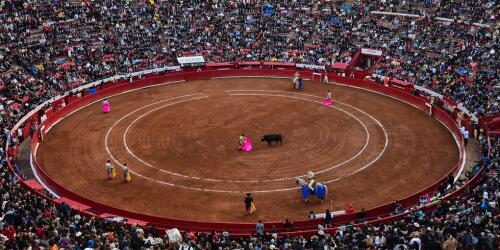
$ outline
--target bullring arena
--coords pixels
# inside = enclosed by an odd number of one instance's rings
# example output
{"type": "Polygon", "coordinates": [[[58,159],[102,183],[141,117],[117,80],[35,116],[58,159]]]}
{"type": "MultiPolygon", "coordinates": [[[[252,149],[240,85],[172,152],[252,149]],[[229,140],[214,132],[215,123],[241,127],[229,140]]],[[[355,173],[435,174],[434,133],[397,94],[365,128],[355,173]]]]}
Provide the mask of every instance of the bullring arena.
{"type": "Polygon", "coordinates": [[[398,250],[419,249],[500,249],[500,70],[500,6],[497,1],[365,1],[361,0],[283,1],[238,0],[224,1],[108,1],[92,0],[20,1],[4,0],[0,2],[0,234],[0,249],[206,250],[391,249],[398,250]]]}
{"type": "Polygon", "coordinates": [[[68,191],[98,203],[132,213],[177,220],[217,222],[250,223],[258,219],[277,222],[287,218],[297,221],[306,219],[309,211],[324,212],[327,208],[342,212],[349,203],[358,209],[381,206],[407,197],[436,183],[448,174],[458,162],[460,156],[456,140],[448,128],[418,107],[392,97],[354,86],[306,81],[304,90],[299,92],[290,88],[290,79],[282,77],[226,77],[188,81],[170,81],[167,79],[153,85],[141,84],[109,88],[88,97],[86,103],[64,107],[65,112],[48,123],[43,140],[35,150],[35,161],[50,179],[68,191]],[[295,177],[304,175],[309,171],[314,171],[317,180],[328,185],[328,195],[324,203],[312,198],[307,204],[301,200],[299,188],[295,183],[295,177]],[[127,162],[132,174],[132,183],[123,183],[122,179],[107,180],[103,163],[109,159],[117,166],[127,162]],[[278,132],[284,136],[284,144],[269,146],[260,140],[261,135],[278,132]],[[237,151],[238,136],[242,133],[253,139],[254,149],[249,152],[237,151]],[[247,192],[252,193],[258,212],[245,217],[243,200],[247,192]],[[322,101],[328,89],[333,92],[333,106],[324,106],[322,101]],[[112,104],[111,113],[103,113],[100,106],[104,97],[112,104]]]}

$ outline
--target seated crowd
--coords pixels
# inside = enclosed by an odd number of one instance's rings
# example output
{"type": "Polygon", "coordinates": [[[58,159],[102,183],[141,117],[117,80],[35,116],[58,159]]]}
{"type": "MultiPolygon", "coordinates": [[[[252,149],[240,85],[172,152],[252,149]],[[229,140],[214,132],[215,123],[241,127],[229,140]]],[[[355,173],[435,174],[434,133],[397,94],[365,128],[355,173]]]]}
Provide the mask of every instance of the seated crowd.
{"type": "MultiPolygon", "coordinates": [[[[172,0],[122,1],[84,0],[26,1],[0,0],[0,124],[1,198],[0,249],[67,248],[139,249],[148,246],[160,249],[178,247],[156,230],[137,227],[129,228],[120,223],[84,218],[66,206],[58,208],[20,187],[12,173],[6,169],[5,140],[12,140],[9,130],[22,116],[42,102],[80,85],[115,75],[174,65],[178,56],[201,55],[209,62],[238,61],[276,61],[330,66],[334,62],[347,62],[358,49],[365,47],[384,50],[383,59],[375,70],[375,74],[408,81],[429,88],[460,102],[478,117],[498,114],[499,88],[499,31],[497,21],[499,6],[492,0],[464,1],[407,1],[403,0],[361,1],[345,4],[341,1],[260,1],[252,0],[232,1],[172,0]],[[423,18],[375,14],[370,11],[386,11],[416,14],[423,18]],[[482,27],[466,24],[461,21],[490,25],[482,27]],[[459,22],[440,21],[437,17],[450,18],[459,22]]],[[[196,248],[295,249],[329,247],[398,249],[419,245],[418,249],[440,249],[441,245],[459,245],[465,249],[498,249],[499,225],[497,202],[500,195],[498,179],[499,141],[494,137],[490,155],[484,147],[480,164],[485,170],[481,186],[467,191],[467,195],[462,198],[439,204],[437,209],[427,215],[415,209],[403,220],[381,225],[344,225],[335,233],[319,229],[317,235],[310,238],[277,236],[271,228],[266,235],[234,240],[226,233],[184,233],[183,249],[196,248]]],[[[456,185],[443,188],[437,198],[455,189],[456,185]]],[[[481,146],[486,147],[485,138],[480,138],[481,146]]]]}

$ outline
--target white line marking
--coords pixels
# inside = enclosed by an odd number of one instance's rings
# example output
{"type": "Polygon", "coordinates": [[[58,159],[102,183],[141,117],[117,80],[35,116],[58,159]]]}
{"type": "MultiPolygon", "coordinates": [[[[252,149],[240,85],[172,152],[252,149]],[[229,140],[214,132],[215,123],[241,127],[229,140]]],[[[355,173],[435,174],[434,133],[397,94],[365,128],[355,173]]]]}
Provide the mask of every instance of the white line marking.
{"type": "MultiPolygon", "coordinates": [[[[241,78],[264,78],[281,79],[293,79],[293,77],[289,77],[271,76],[228,76],[224,77],[215,77],[209,78],[213,80],[220,79],[224,79],[241,78]]],[[[305,78],[304,81],[309,81],[312,79],[305,78]]]]}
{"type": "MultiPolygon", "coordinates": [[[[202,191],[216,192],[227,193],[247,193],[245,192],[261,193],[278,192],[296,190],[300,188],[290,188],[270,190],[243,191],[220,190],[214,189],[195,188],[181,185],[174,184],[158,180],[142,175],[131,170],[130,172],[138,176],[148,180],[175,187],[179,187],[193,190],[202,191]]],[[[116,96],[135,91],[140,89],[149,88],[153,86],[157,86],[164,85],[177,82],[185,82],[183,81],[176,81],[174,82],[170,82],[154,85],[147,86],[139,88],[126,91],[116,94],[105,97],[90,103],[79,108],[74,110],[66,115],[62,117],[56,122],[51,125],[51,127],[55,125],[62,120],[68,116],[80,110],[105,98],[116,96]]],[[[107,142],[109,134],[109,129],[105,139],[105,146],[108,153],[115,163],[122,167],[124,166],[115,158],[111,155],[108,147],[107,146],[107,142]]],[[[385,151],[387,144],[387,135],[382,125],[375,119],[384,130],[384,134],[386,135],[386,141],[383,152],[385,151]]],[[[351,106],[353,108],[365,114],[367,113],[356,108],[351,106]]],[[[199,95],[204,93],[198,93],[196,94],[187,95],[185,96],[199,95]]],[[[326,183],[332,182],[342,178],[337,178],[336,180],[332,180],[326,183]]],[[[298,93],[282,91],[282,92],[298,94],[298,93]]],[[[322,97],[312,95],[308,95],[320,98],[322,97]]],[[[120,121],[118,121],[112,126],[114,126],[120,121]]],[[[368,115],[373,119],[374,119],[371,115],[368,115]]],[[[257,90],[260,91],[266,91],[264,90],[257,90]]],[[[306,93],[302,95],[307,95],[306,93]]],[[[180,98],[180,96],[175,98],[180,98]]],[[[370,165],[374,162],[373,161],[370,165]]]]}
{"type": "MultiPolygon", "coordinates": [[[[372,116],[365,112],[359,109],[348,104],[342,102],[336,101],[338,103],[348,106],[361,112],[367,115],[371,118],[376,121],[378,125],[382,128],[386,141],[383,149],[381,154],[375,159],[367,165],[360,169],[354,172],[337,179],[328,181],[323,183],[329,183],[346,177],[356,173],[366,168],[371,165],[380,158],[387,148],[388,142],[387,132],[381,123],[372,116]]],[[[165,182],[153,179],[139,174],[134,172],[134,174],[143,178],[171,186],[178,187],[188,188],[189,189],[203,191],[219,192],[228,193],[245,193],[241,191],[217,190],[212,190],[201,188],[196,188],[183,186],[165,182]]],[[[420,109],[420,107],[399,99],[392,96],[381,93],[363,88],[339,83],[333,83],[335,84],[363,90],[386,96],[400,101],[417,108],[420,109]]],[[[276,192],[294,190],[299,188],[286,188],[286,189],[251,191],[251,192],[255,193],[259,193],[276,192]]],[[[77,109],[66,115],[50,126],[48,130],[62,120],[68,116],[83,108],[101,100],[100,99],[77,109]]],[[[149,88],[153,86],[169,84],[170,83],[161,83],[163,84],[152,85],[119,93],[108,97],[119,95],[145,88],[149,88]]],[[[261,90],[230,90],[225,92],[248,91],[258,91],[281,92],[296,94],[299,94],[293,92],[283,91],[261,90]]],[[[211,79],[239,78],[237,77],[215,77],[211,79]]],[[[240,76],[242,77],[253,78],[251,77],[257,78],[262,76],[240,76]]],[[[286,77],[265,77],[268,78],[279,78],[292,79],[286,77]]],[[[110,155],[116,163],[122,166],[112,155],[110,155]]],[[[312,95],[304,94],[300,95],[311,96],[321,98],[321,97],[312,95]]],[[[105,145],[107,142],[107,138],[109,134],[109,130],[105,140],[105,145]]],[[[465,164],[465,156],[463,165],[462,163],[462,169],[465,164]]],[[[458,142],[454,135],[454,137],[458,145],[458,142]]],[[[40,182],[41,184],[45,186],[43,182],[40,182]]],[[[175,81],[178,82],[184,82],[182,81],[175,81]]],[[[107,148],[109,155],[109,149],[107,148]]],[[[36,150],[34,155],[36,156],[36,150]]]]}
{"type": "MultiPolygon", "coordinates": [[[[425,112],[422,108],[418,106],[408,102],[401,99],[399,99],[393,96],[382,93],[372,90],[346,84],[339,83],[333,82],[328,82],[329,84],[343,86],[362,90],[374,93],[388,97],[407,104],[420,110],[422,110],[425,112]]],[[[456,143],[459,150],[459,154],[464,156],[463,157],[463,161],[457,176],[455,176],[454,181],[455,183],[460,177],[460,176],[464,169],[466,164],[466,160],[467,156],[465,148],[463,155],[461,151],[461,146],[459,141],[455,136],[451,129],[438,119],[435,119],[442,123],[445,128],[447,128],[454,138],[456,143]]]]}
{"type": "Polygon", "coordinates": [[[63,116],[54,123],[51,124],[47,130],[46,133],[54,126],[67,117],[78,111],[95,103],[99,102],[104,99],[112,97],[121,95],[135,91],[148,88],[166,85],[177,83],[185,82],[185,80],[181,80],[177,81],[174,81],[157,84],[150,85],[134,89],[129,90],[115,94],[109,95],[87,104],[74,110],[67,114],[63,116]]]}
{"type": "Polygon", "coordinates": [[[460,141],[458,137],[453,133],[449,127],[444,124],[441,120],[437,119],[435,119],[439,122],[452,134],[453,138],[459,149],[459,153],[462,158],[463,156],[463,161],[461,165],[457,175],[454,178],[454,182],[456,182],[461,176],[461,174],[464,169],[466,164],[467,154],[465,148],[462,155],[462,151],[460,149],[460,141]]]}
{"type": "Polygon", "coordinates": [[[423,110],[418,106],[408,102],[401,99],[396,98],[396,97],[379,92],[372,90],[346,84],[330,82],[328,82],[329,84],[336,85],[353,88],[362,90],[385,96],[407,104],[408,105],[412,106],[419,110],[423,110]]]}
{"type": "MultiPolygon", "coordinates": [[[[202,93],[194,93],[196,94],[191,94],[179,96],[162,100],[149,104],[134,110],[130,112],[123,116],[114,123],[108,130],[105,137],[104,144],[106,150],[108,154],[112,157],[114,161],[118,163],[122,166],[113,156],[110,151],[108,145],[108,139],[111,132],[115,126],[123,120],[136,112],[148,107],[153,106],[157,104],[169,101],[174,100],[185,97],[196,96],[201,96],[199,95],[205,96],[202,98],[206,98],[208,96],[206,96],[202,93]]],[[[148,163],[144,162],[143,163],[148,165],[148,163]]],[[[196,98],[199,99],[200,97],[196,98]]],[[[133,172],[136,174],[138,173],[133,172]]]]}
{"type": "MultiPolygon", "coordinates": [[[[150,85],[129,90],[115,94],[107,96],[92,102],[76,109],[58,119],[55,123],[51,123],[51,124],[47,130],[46,133],[54,126],[69,116],[84,108],[102,100],[106,98],[117,96],[127,93],[143,89],[160,86],[178,83],[185,82],[185,80],[179,80],[177,81],[173,81],[156,84],[150,85]]],[[[59,198],[56,193],[51,190],[39,177],[36,172],[33,165],[31,165],[33,173],[42,186],[49,192],[56,197],[59,198]]],[[[30,158],[34,157],[35,158],[36,158],[38,146],[40,146],[38,142],[35,147],[35,150],[33,154],[30,158]]],[[[30,159],[30,164],[33,164],[33,159],[30,159]]]]}
{"type": "MultiPolygon", "coordinates": [[[[328,168],[322,170],[316,171],[314,172],[317,173],[323,173],[331,170],[347,163],[353,160],[359,156],[367,147],[369,143],[370,138],[370,134],[367,128],[361,120],[355,116],[348,112],[344,110],[334,106],[328,106],[329,108],[333,108],[345,113],[357,120],[363,127],[367,136],[367,139],[362,149],[353,157],[352,158],[328,168]]],[[[298,97],[294,97],[285,95],[273,94],[228,94],[231,96],[267,96],[284,97],[302,100],[304,100],[316,103],[322,104],[322,102],[318,101],[314,101],[307,99],[298,97]]],[[[291,177],[293,178],[281,178],[284,179],[293,179],[296,177],[291,177]]],[[[304,175],[300,176],[296,176],[299,177],[303,177],[304,175]]]]}
{"type": "MultiPolygon", "coordinates": [[[[123,142],[128,153],[132,155],[136,159],[146,165],[159,171],[169,174],[181,177],[194,179],[206,181],[218,182],[241,183],[257,183],[274,182],[288,180],[293,180],[297,177],[303,177],[304,175],[272,179],[262,180],[235,180],[213,179],[207,179],[200,177],[190,176],[177,173],[166,170],[156,167],[140,158],[133,153],[130,149],[127,142],[127,135],[129,130],[137,121],[141,119],[145,116],[159,109],[179,103],[183,102],[185,101],[180,101],[182,102],[172,103],[167,105],[161,106],[143,114],[131,122],[124,132],[123,138],[123,142]]],[[[366,149],[369,143],[370,139],[370,134],[367,128],[363,122],[358,118],[352,114],[344,110],[337,107],[329,106],[327,107],[333,108],[345,113],[353,118],[361,124],[364,129],[366,136],[366,140],[364,145],[356,155],[349,159],[345,161],[323,170],[315,171],[315,173],[321,173],[326,172],[339,167],[348,163],[352,161],[356,158],[360,156],[366,149]]],[[[291,96],[284,95],[268,94],[228,94],[231,96],[269,96],[290,98],[294,99],[303,100],[315,103],[319,103],[322,104],[322,102],[315,101],[303,98],[291,96]]],[[[200,99],[198,98],[193,98],[186,101],[200,99]]],[[[134,110],[132,113],[136,112],[134,110]]]]}
{"type": "MultiPolygon", "coordinates": [[[[210,192],[229,193],[245,193],[249,192],[256,193],[264,193],[279,192],[297,190],[301,188],[299,187],[288,188],[269,190],[256,190],[246,191],[224,190],[217,189],[199,188],[190,187],[158,180],[156,179],[145,176],[133,171],[130,171],[138,176],[146,179],[152,181],[169,186],[187,189],[198,191],[210,192]]],[[[336,179],[323,182],[325,184],[337,181],[360,171],[366,168],[371,165],[375,162],[384,154],[388,144],[388,139],[387,134],[384,128],[381,123],[372,116],[365,112],[357,108],[347,104],[343,103],[343,104],[357,110],[373,119],[383,129],[385,137],[385,144],[383,149],[377,158],[353,173],[348,174],[336,179]]],[[[119,166],[124,167],[121,163],[116,160],[109,150],[106,143],[109,132],[108,132],[105,139],[106,149],[111,157],[119,166]]],[[[282,95],[277,95],[290,98],[301,99],[322,104],[322,102],[309,100],[307,99],[282,95]]],[[[250,95],[248,94],[229,94],[232,95],[250,95]]],[[[311,95],[307,95],[313,97],[320,98],[322,97],[311,95]]],[[[207,179],[205,180],[216,181],[213,179],[207,179]]],[[[265,94],[253,94],[256,95],[267,95],[265,94]]],[[[120,120],[113,125],[114,127],[120,120]]],[[[289,93],[290,92],[282,91],[281,92],[289,93]]],[[[321,172],[327,171],[326,169],[321,172]]],[[[278,92],[277,90],[272,92],[278,92]]],[[[331,106],[329,107],[336,108],[331,106]]]]}
{"type": "MultiPolygon", "coordinates": [[[[369,163],[361,168],[355,171],[341,177],[335,179],[322,182],[322,183],[326,184],[331,183],[352,175],[357,173],[365,169],[370,166],[381,158],[387,148],[388,144],[388,136],[384,126],[375,118],[373,116],[358,108],[343,102],[338,101],[334,101],[335,103],[339,103],[346,106],[350,107],[366,115],[376,122],[383,132],[384,133],[385,141],[383,149],[379,155],[373,160],[369,163]]],[[[300,95],[305,95],[314,97],[322,99],[323,98],[315,95],[305,94],[303,94],[294,92],[282,91],[274,91],[272,92],[294,93],[300,95]]],[[[239,90],[241,91],[249,92],[256,91],[266,91],[264,90],[239,90]]],[[[238,91],[238,90],[229,90],[226,92],[231,92],[238,91]]]]}
{"type": "MultiPolygon", "coordinates": [[[[148,166],[153,168],[173,175],[185,177],[190,177],[184,175],[158,168],[155,167],[151,164],[143,160],[139,157],[134,154],[130,149],[127,143],[127,139],[126,139],[129,129],[139,120],[153,112],[160,109],[177,104],[186,102],[191,101],[208,98],[208,96],[202,96],[200,97],[189,98],[189,99],[170,103],[153,109],[148,111],[149,112],[144,113],[130,123],[129,125],[126,129],[123,135],[122,139],[126,149],[128,153],[138,160],[142,163],[147,165],[148,166]]],[[[138,110],[134,110],[134,111],[130,113],[128,114],[134,113],[138,110]]],[[[142,106],[139,110],[144,108],[142,106]]]]}
{"type": "Polygon", "coordinates": [[[57,198],[61,197],[60,196],[46,185],[41,179],[39,176],[34,164],[33,155],[36,155],[39,145],[38,141],[35,146],[34,153],[30,152],[30,166],[35,177],[40,184],[52,195],[57,198]]]}

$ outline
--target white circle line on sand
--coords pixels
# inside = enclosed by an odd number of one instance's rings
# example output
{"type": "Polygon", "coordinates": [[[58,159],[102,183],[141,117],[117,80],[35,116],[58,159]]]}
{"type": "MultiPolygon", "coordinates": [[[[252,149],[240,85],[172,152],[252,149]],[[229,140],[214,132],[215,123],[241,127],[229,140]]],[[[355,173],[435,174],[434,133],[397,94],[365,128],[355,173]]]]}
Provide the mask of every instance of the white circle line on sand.
{"type": "MultiPolygon", "coordinates": [[[[324,183],[328,184],[339,180],[357,173],[367,168],[380,159],[385,152],[387,148],[389,142],[387,132],[385,128],[380,121],[379,121],[371,115],[368,113],[358,108],[346,103],[338,101],[333,102],[338,103],[352,108],[366,115],[376,122],[378,125],[382,130],[384,134],[385,140],[384,146],[380,154],[373,160],[364,166],[357,170],[341,177],[323,182],[324,183]]],[[[295,92],[285,91],[273,90],[269,90],[270,92],[287,93],[291,93],[299,95],[304,95],[319,98],[321,99],[322,97],[314,95],[308,94],[304,94],[295,92]]],[[[226,90],[226,92],[260,92],[269,91],[267,90],[253,90],[243,89],[241,90],[226,90]]]]}
{"type": "Polygon", "coordinates": [[[123,120],[129,116],[142,109],[161,103],[185,97],[197,96],[201,96],[205,94],[202,93],[194,93],[196,94],[191,94],[179,96],[158,101],[144,106],[140,108],[128,113],[117,120],[108,130],[105,136],[104,143],[105,148],[109,156],[117,163],[121,166],[123,167],[123,165],[117,161],[111,153],[108,144],[109,136],[114,127],[118,124],[123,120]]]}
{"type": "MultiPolygon", "coordinates": [[[[132,152],[128,146],[126,138],[126,134],[127,135],[129,130],[132,126],[134,124],[140,119],[145,116],[157,110],[163,109],[163,108],[174,105],[186,102],[191,101],[208,98],[208,96],[200,96],[202,97],[198,97],[190,98],[188,99],[170,103],[157,107],[142,114],[137,118],[129,124],[124,133],[122,139],[126,149],[129,154],[142,163],[148,166],[163,172],[166,172],[173,175],[184,177],[190,177],[184,175],[158,168],[155,167],[151,164],[143,160],[132,152]]],[[[143,108],[138,108],[141,109],[143,108]]]]}
{"type": "MultiPolygon", "coordinates": [[[[133,171],[131,172],[140,177],[151,181],[170,186],[193,190],[198,191],[210,192],[227,193],[237,193],[239,194],[248,192],[257,193],[264,193],[279,192],[296,190],[300,189],[299,187],[268,190],[239,191],[233,190],[208,189],[206,188],[198,188],[175,184],[151,178],[140,174],[133,171]]],[[[382,124],[376,119],[372,116],[365,112],[359,109],[348,104],[342,103],[342,104],[353,108],[367,115],[372,119],[376,121],[379,126],[383,129],[386,141],[384,147],[382,151],[377,158],[353,173],[331,180],[322,183],[331,183],[339,180],[365,169],[371,165],[379,159],[384,153],[386,149],[388,144],[388,140],[386,131],[382,124]]],[[[114,161],[122,167],[123,167],[117,159],[112,156],[107,145],[105,145],[108,153],[114,161]]],[[[275,92],[292,93],[294,92],[280,91],[272,91],[275,92]]],[[[106,143],[110,131],[108,131],[105,139],[106,143]]],[[[322,97],[317,96],[304,94],[305,95],[320,98],[322,97]]],[[[113,126],[119,123],[121,121],[117,121],[113,126]]],[[[257,91],[266,91],[264,90],[254,90],[257,91]]],[[[318,104],[322,102],[317,101],[318,104]]],[[[250,89],[245,91],[251,91],[250,89]]],[[[165,100],[157,102],[163,102],[165,100]]],[[[293,94],[298,94],[297,92],[293,94]]]]}
{"type": "MultiPolygon", "coordinates": [[[[326,172],[339,167],[348,163],[352,161],[360,155],[365,151],[369,143],[370,139],[370,134],[366,126],[360,119],[349,112],[337,107],[333,106],[327,106],[327,107],[335,109],[345,113],[357,120],[363,127],[365,131],[367,138],[363,147],[358,153],[351,158],[335,165],[318,171],[313,172],[317,174],[326,172]]],[[[284,95],[276,94],[248,94],[244,93],[246,94],[228,94],[231,96],[265,96],[284,97],[302,100],[304,100],[316,103],[322,104],[323,103],[319,101],[315,101],[303,98],[284,95]]],[[[285,178],[288,179],[294,179],[297,177],[302,177],[306,175],[300,175],[302,176],[298,176],[290,178],[285,178]]]]}
{"type": "MultiPolygon", "coordinates": [[[[258,183],[275,182],[289,180],[294,180],[298,177],[303,177],[303,175],[297,176],[279,178],[263,180],[233,180],[217,179],[207,178],[185,175],[170,171],[160,168],[156,167],[142,159],[133,153],[131,149],[129,148],[127,140],[127,136],[130,128],[133,127],[136,122],[155,111],[181,102],[177,102],[158,107],[147,112],[142,114],[130,123],[126,129],[123,135],[123,143],[128,153],[133,157],[142,163],[161,172],[162,172],[180,177],[188,178],[205,181],[216,182],[239,183],[258,183]]],[[[363,146],[354,156],[349,159],[335,165],[324,170],[322,166],[319,171],[315,171],[315,173],[322,173],[337,168],[350,162],[361,155],[366,149],[369,143],[370,139],[370,134],[365,124],[358,118],[354,115],[342,109],[331,106],[327,106],[335,109],[345,113],[350,116],[358,122],[364,129],[366,136],[365,144],[363,146]]],[[[282,97],[296,99],[316,103],[320,103],[320,102],[308,99],[293,96],[270,94],[228,94],[231,96],[263,96],[282,97]]],[[[196,100],[196,98],[193,98],[189,100],[196,100]]]]}

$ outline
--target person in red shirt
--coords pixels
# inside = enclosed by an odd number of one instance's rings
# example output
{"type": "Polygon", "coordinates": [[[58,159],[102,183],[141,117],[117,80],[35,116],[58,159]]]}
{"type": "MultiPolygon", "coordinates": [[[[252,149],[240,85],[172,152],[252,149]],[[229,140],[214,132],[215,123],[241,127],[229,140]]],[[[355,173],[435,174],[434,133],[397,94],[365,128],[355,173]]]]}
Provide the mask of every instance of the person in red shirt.
{"type": "Polygon", "coordinates": [[[47,217],[51,217],[52,216],[52,212],[48,207],[44,212],[44,216],[47,217]]]}
{"type": "Polygon", "coordinates": [[[11,225],[7,224],[7,226],[6,224],[2,230],[2,234],[6,236],[9,240],[13,240],[15,236],[16,232],[16,231],[13,225],[11,225]]]}

